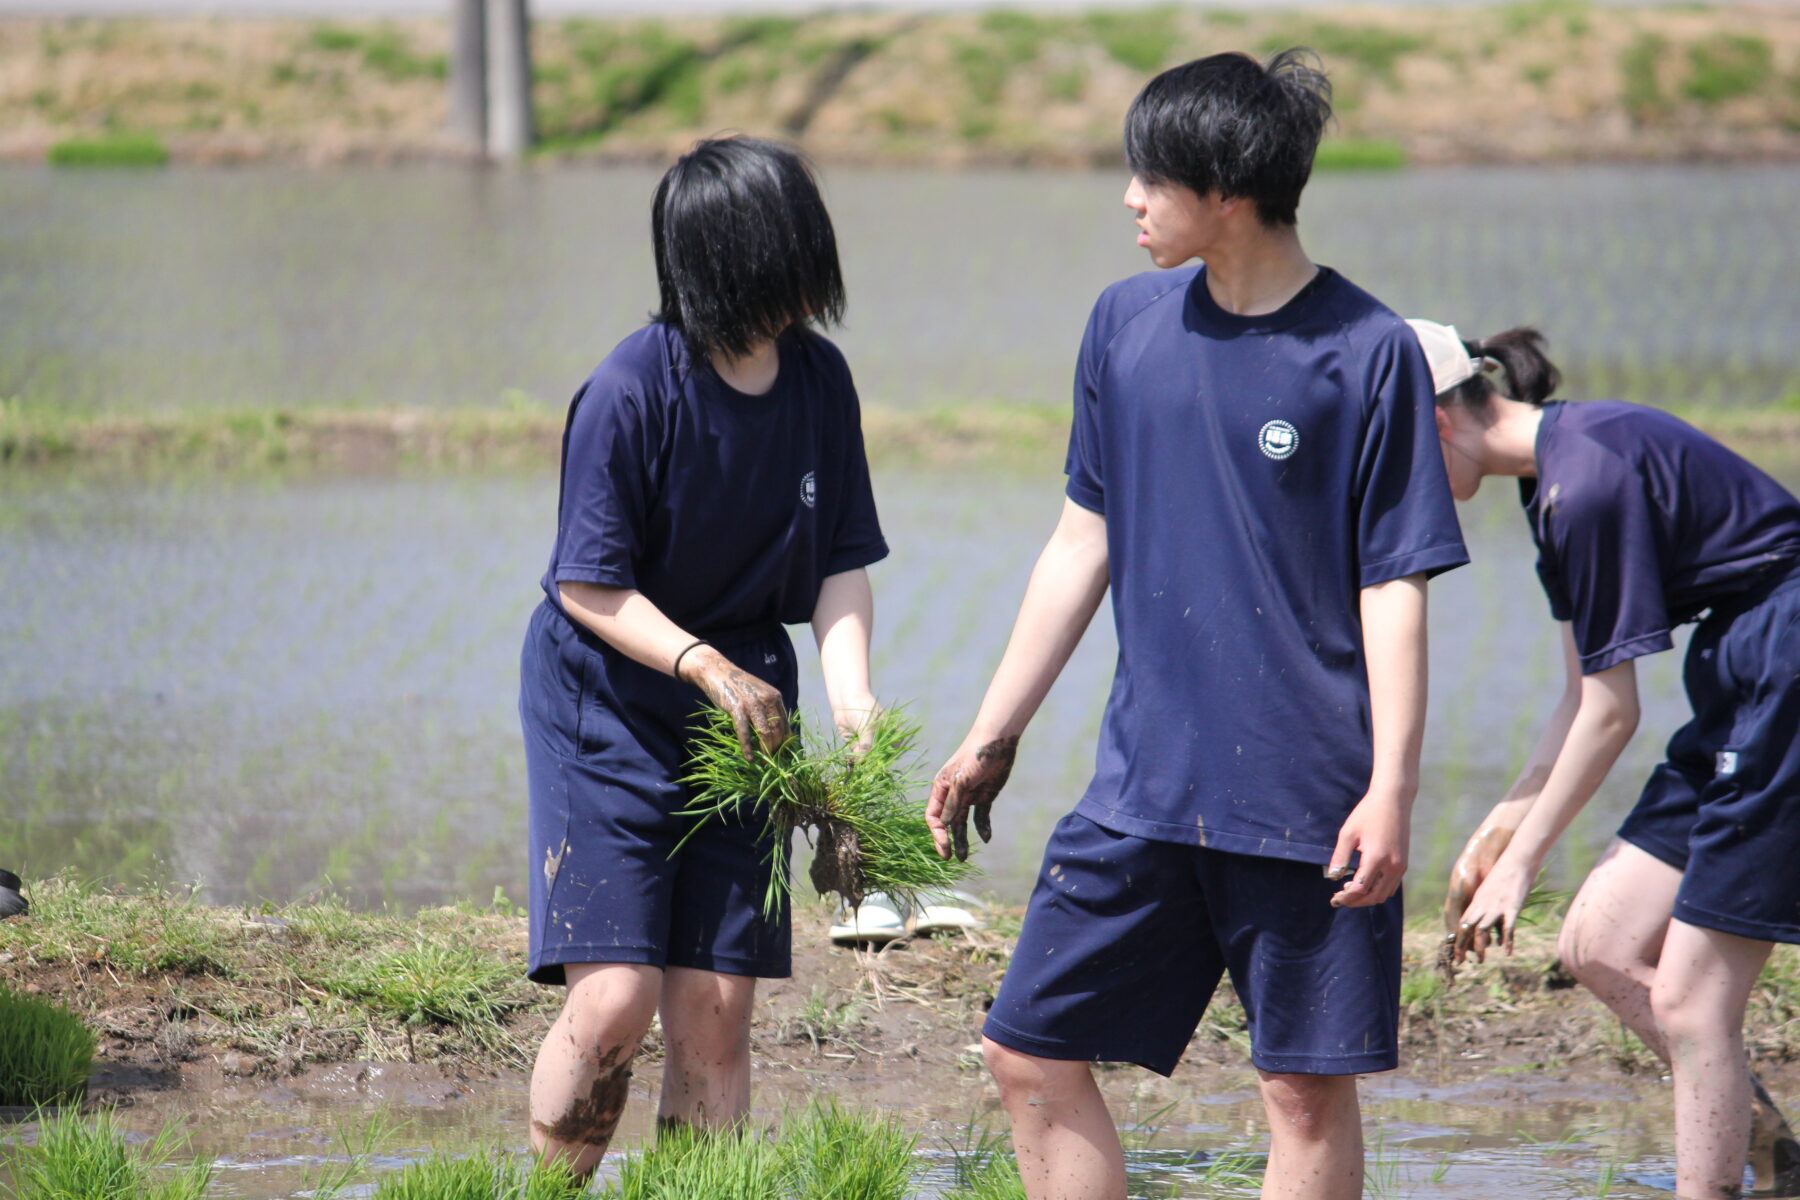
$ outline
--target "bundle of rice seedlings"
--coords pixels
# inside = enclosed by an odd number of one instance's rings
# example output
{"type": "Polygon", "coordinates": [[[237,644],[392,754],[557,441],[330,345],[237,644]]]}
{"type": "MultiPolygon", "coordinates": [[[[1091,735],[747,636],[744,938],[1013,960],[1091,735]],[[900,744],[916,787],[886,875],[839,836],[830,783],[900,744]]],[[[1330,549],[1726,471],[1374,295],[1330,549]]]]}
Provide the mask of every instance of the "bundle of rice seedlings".
{"type": "Polygon", "coordinates": [[[106,1112],[88,1122],[72,1109],[59,1114],[43,1117],[34,1145],[19,1148],[13,1166],[17,1200],[202,1200],[214,1169],[211,1160],[199,1160],[171,1170],[169,1161],[185,1142],[169,1127],[145,1144],[132,1145],[106,1112]]]}
{"type": "Polygon", "coordinates": [[[79,1016],[51,1002],[16,992],[0,983],[0,1106],[30,1107],[76,1103],[84,1096],[96,1048],[96,1037],[79,1016]]]}
{"type": "Polygon", "coordinates": [[[918,1135],[906,1133],[890,1118],[843,1109],[833,1100],[815,1100],[799,1118],[785,1126],[780,1145],[786,1163],[787,1195],[793,1200],[903,1200],[911,1193],[918,1165],[916,1157],[918,1135]]]}
{"type": "Polygon", "coordinates": [[[627,1156],[615,1181],[601,1194],[609,1200],[787,1200],[785,1155],[776,1143],[754,1132],[713,1132],[682,1125],[665,1125],[650,1148],[627,1156]]]}
{"type": "Polygon", "coordinates": [[[374,1194],[374,1200],[574,1200],[586,1193],[585,1182],[576,1178],[560,1159],[536,1167],[498,1151],[460,1157],[439,1154],[412,1164],[402,1171],[381,1181],[374,1194]]]}
{"type": "Polygon", "coordinates": [[[915,767],[919,725],[894,708],[882,711],[872,722],[869,748],[858,755],[851,743],[834,736],[823,742],[808,733],[798,713],[792,718],[790,739],[772,753],[757,749],[747,761],[729,714],[709,705],[693,732],[690,772],[683,781],[693,789],[693,800],[682,814],[699,818],[696,827],[761,806],[774,837],[769,886],[764,898],[764,912],[773,913],[790,896],[789,836],[794,829],[805,830],[816,851],[809,876],[819,894],[835,893],[855,907],[870,893],[883,893],[909,904],[922,893],[951,889],[973,869],[967,863],[938,857],[917,796],[921,784],[915,767]]]}

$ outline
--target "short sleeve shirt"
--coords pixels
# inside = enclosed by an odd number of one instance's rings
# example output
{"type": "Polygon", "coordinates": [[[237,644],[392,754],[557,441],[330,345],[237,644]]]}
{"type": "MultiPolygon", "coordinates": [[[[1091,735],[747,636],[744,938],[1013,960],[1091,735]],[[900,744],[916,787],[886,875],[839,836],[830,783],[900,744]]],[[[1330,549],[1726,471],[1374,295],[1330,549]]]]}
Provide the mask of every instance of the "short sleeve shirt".
{"type": "Polygon", "coordinates": [[[813,333],[792,333],[781,339],[777,380],[769,393],[755,397],[732,390],[707,363],[691,363],[679,330],[653,322],[628,337],[603,361],[571,401],[563,442],[558,532],[542,588],[559,609],[558,583],[583,582],[638,589],[677,624],[699,636],[810,619],[824,578],[885,558],[862,437],[857,395],[844,358],[828,340],[813,333]]]}
{"type": "Polygon", "coordinates": [[[1436,436],[1429,368],[1409,327],[1380,303],[1328,268],[1280,311],[1250,318],[1227,313],[1210,298],[1203,268],[1148,273],[1116,284],[1101,296],[1089,321],[1077,364],[1066,494],[1105,519],[1119,657],[1090,784],[1076,811],[1117,832],[1256,855],[1326,863],[1343,820],[1368,787],[1372,765],[1369,701],[1359,614],[1360,588],[1416,573],[1432,574],[1467,562],[1436,436]]]}
{"type": "Polygon", "coordinates": [[[1521,479],[1521,496],[1539,553],[1537,569],[1555,619],[1568,621],[1584,675],[1672,647],[1672,630],[1721,598],[1743,590],[1800,555],[1800,502],[1761,470],[1676,417],[1656,409],[1615,401],[1546,404],[1536,437],[1537,479],[1521,479]]]}

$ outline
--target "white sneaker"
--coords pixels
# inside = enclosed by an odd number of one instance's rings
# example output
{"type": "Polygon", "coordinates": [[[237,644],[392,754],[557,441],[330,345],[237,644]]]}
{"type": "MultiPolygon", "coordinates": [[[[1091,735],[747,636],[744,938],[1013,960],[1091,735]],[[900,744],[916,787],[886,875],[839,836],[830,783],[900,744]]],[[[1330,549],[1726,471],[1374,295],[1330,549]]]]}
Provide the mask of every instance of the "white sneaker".
{"type": "Polygon", "coordinates": [[[974,896],[958,891],[948,891],[921,896],[921,906],[915,916],[913,927],[914,933],[927,934],[942,932],[963,932],[982,928],[985,923],[977,912],[986,906],[974,896]]]}
{"type": "Polygon", "coordinates": [[[840,907],[837,922],[830,927],[829,936],[834,943],[847,944],[863,942],[886,943],[905,936],[907,931],[901,904],[883,893],[872,893],[864,897],[860,906],[854,909],[847,905],[840,907]]]}

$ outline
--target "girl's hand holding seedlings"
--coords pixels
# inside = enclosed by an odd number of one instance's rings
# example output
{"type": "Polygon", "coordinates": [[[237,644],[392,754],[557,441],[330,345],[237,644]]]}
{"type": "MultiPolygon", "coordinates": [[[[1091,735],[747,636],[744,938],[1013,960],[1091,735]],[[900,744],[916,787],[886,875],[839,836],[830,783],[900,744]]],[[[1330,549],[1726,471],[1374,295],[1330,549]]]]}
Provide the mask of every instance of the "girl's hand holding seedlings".
{"type": "Polygon", "coordinates": [[[763,751],[773,752],[789,738],[789,715],[781,694],[775,687],[738,667],[710,645],[700,644],[683,655],[678,667],[678,677],[700,689],[712,702],[731,716],[746,760],[753,756],[752,732],[763,751]]]}
{"type": "Polygon", "coordinates": [[[1399,888],[1408,864],[1411,800],[1402,796],[1372,791],[1361,800],[1342,826],[1326,877],[1335,880],[1350,874],[1350,860],[1355,853],[1361,856],[1353,878],[1330,900],[1333,907],[1366,907],[1384,903],[1399,888]]]}
{"type": "Polygon", "coordinates": [[[872,747],[875,723],[882,711],[877,701],[871,696],[833,708],[833,717],[837,730],[843,739],[852,743],[850,753],[853,758],[860,759],[872,747]]]}
{"type": "Polygon", "coordinates": [[[1013,735],[967,741],[935,775],[925,817],[940,858],[949,858],[953,850],[958,861],[966,861],[969,849],[967,827],[970,811],[974,813],[976,831],[983,842],[991,841],[991,806],[1008,779],[1015,759],[1019,738],[1013,735]]]}

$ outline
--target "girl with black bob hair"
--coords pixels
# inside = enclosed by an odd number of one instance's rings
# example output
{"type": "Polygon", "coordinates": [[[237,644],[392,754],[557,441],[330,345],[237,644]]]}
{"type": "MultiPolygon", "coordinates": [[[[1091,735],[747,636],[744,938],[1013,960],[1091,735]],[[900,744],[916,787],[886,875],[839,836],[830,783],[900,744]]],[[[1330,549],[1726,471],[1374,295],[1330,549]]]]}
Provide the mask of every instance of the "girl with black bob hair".
{"type": "Polygon", "coordinates": [[[1668,1065],[1674,1082],[1678,1195],[1711,1199],[1740,1195],[1747,1145],[1759,1195],[1800,1196],[1800,1145],[1746,1062],[1742,1028],[1748,996],[1775,942],[1800,943],[1800,615],[1800,501],[1753,464],[1666,412],[1619,401],[1552,401],[1561,380],[1538,331],[1520,327],[1481,341],[1463,341],[1451,327],[1414,321],[1433,371],[1440,438],[1454,495],[1466,501],[1488,475],[1517,476],[1552,616],[1561,624],[1566,663],[1565,689],[1516,782],[1477,829],[1453,868],[1446,908],[1447,941],[1457,961],[1497,943],[1510,952],[1517,919],[1552,844],[1596,791],[1639,723],[1636,658],[1671,648],[1674,626],[1696,620],[1683,674],[1694,717],[1673,734],[1663,762],[1573,901],[1560,936],[1561,961],[1668,1065]]]}
{"type": "Polygon", "coordinates": [[[749,1032],[756,979],[790,974],[789,913],[764,914],[762,902],[775,853],[759,812],[697,829],[683,816],[693,720],[708,700],[730,713],[745,754],[784,742],[796,698],[796,659],[784,625],[812,622],[833,717],[848,737],[861,734],[875,709],[867,662],[873,603],[865,567],[887,553],[874,508],[854,386],[841,353],[810,326],[837,321],[846,303],[832,228],[810,166],[789,146],[729,136],[700,142],[669,169],[654,194],[652,222],[661,311],[609,353],[572,400],[563,442],[557,535],[522,654],[520,703],[529,785],[531,979],[566,987],[565,1005],[540,1049],[530,1087],[532,1146],[586,1174],[601,1160],[622,1113],[638,1043],[659,1012],[666,1049],[658,1120],[717,1128],[740,1123],[750,1106],[749,1032]]]}

